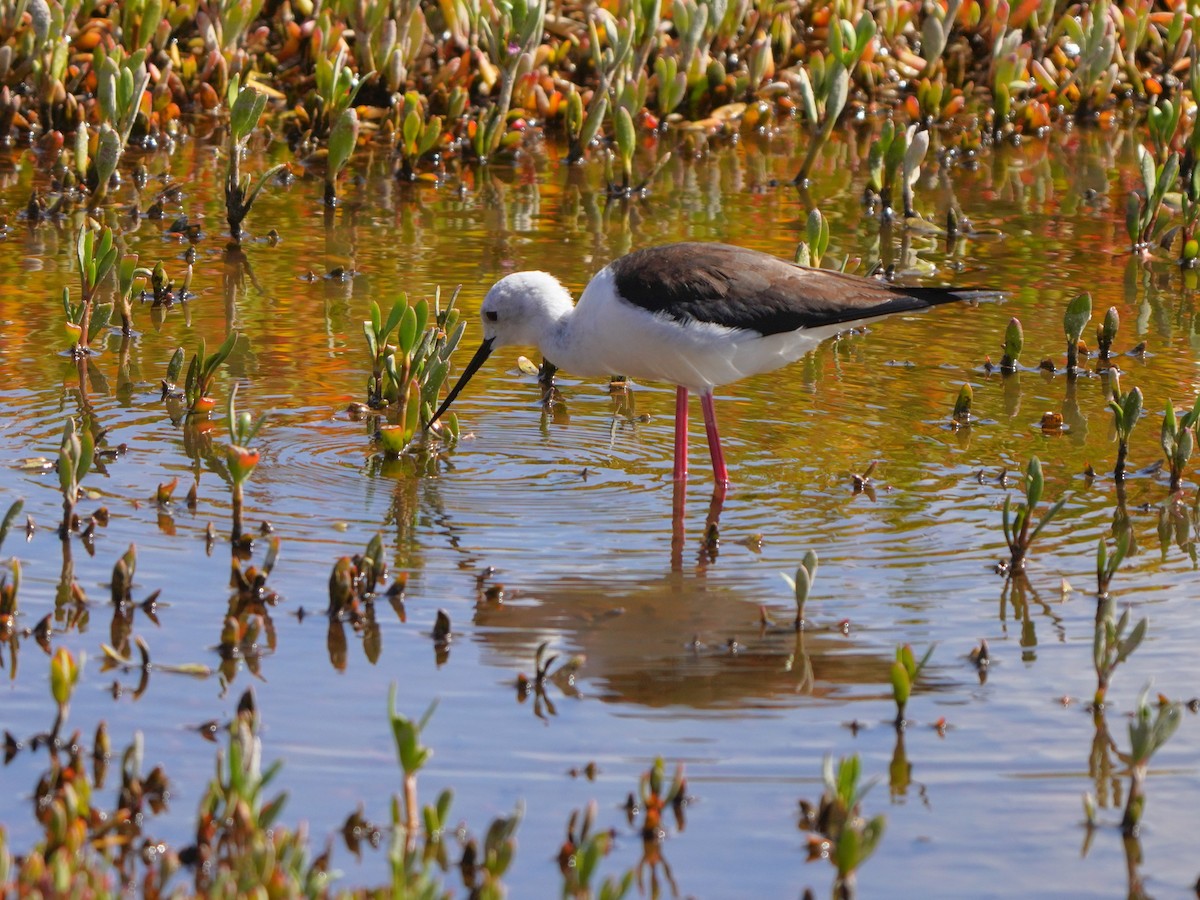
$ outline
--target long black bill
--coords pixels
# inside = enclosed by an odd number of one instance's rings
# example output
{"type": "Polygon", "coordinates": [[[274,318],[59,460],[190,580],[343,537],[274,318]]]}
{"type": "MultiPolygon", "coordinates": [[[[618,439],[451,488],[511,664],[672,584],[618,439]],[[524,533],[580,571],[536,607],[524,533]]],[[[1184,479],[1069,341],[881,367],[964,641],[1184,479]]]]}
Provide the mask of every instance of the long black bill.
{"type": "Polygon", "coordinates": [[[492,351],[494,337],[484,341],[477,350],[460,377],[445,399],[425,426],[426,431],[438,420],[454,401],[470,379],[489,357],[492,351]]]}

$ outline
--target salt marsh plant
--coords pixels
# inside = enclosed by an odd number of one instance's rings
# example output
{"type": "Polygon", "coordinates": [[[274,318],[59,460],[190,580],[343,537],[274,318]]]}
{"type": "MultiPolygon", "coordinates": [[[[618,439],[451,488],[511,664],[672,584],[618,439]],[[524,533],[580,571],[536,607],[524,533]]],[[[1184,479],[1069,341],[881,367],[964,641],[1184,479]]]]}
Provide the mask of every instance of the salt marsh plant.
{"type": "Polygon", "coordinates": [[[254,420],[250,413],[236,411],[237,384],[235,383],[230,392],[227,407],[227,417],[230,440],[225,449],[225,457],[232,486],[232,541],[239,542],[243,536],[242,519],[244,495],[243,486],[255,469],[260,459],[260,452],[250,446],[265,421],[265,415],[254,420]]]}
{"type": "MultiPolygon", "coordinates": [[[[1074,377],[1079,371],[1079,352],[1081,348],[1081,338],[1084,330],[1091,317],[1091,296],[1086,292],[1077,296],[1069,302],[1064,317],[1064,331],[1067,342],[1067,356],[1066,369],[1069,377],[1074,377]]],[[[1086,348],[1084,348],[1084,357],[1086,360],[1086,348]]]]}
{"type": "Polygon", "coordinates": [[[485,162],[499,149],[504,138],[514,89],[518,78],[532,70],[535,50],[542,38],[546,9],[546,0],[513,0],[513,2],[490,6],[491,13],[479,15],[477,21],[480,47],[487,51],[488,57],[499,74],[499,80],[492,94],[494,101],[480,111],[474,123],[472,146],[476,158],[485,162]]]}
{"type": "Polygon", "coordinates": [[[23,510],[24,506],[24,499],[18,499],[11,504],[2,519],[0,519],[0,545],[1,547],[16,520],[23,510]]]}
{"type": "Polygon", "coordinates": [[[1083,8],[1080,17],[1064,15],[1055,23],[1055,28],[1062,27],[1076,46],[1077,62],[1074,68],[1058,73],[1066,76],[1058,84],[1058,93],[1077,98],[1075,113],[1077,119],[1084,121],[1100,108],[1110,94],[1118,78],[1119,68],[1116,58],[1119,38],[1107,4],[1096,3],[1083,8]]]}
{"type": "Polygon", "coordinates": [[[816,808],[806,800],[800,800],[800,829],[811,833],[809,859],[828,858],[837,870],[832,893],[835,900],[852,900],[857,894],[857,872],[875,851],[884,832],[885,820],[882,814],[867,820],[861,812],[862,801],[874,782],[861,783],[861,765],[858,755],[839,759],[836,771],[831,757],[825,757],[822,774],[825,789],[816,808]]]}
{"type": "Polygon", "coordinates": [[[794,625],[797,632],[805,627],[804,609],[816,575],[818,566],[818,557],[816,551],[810,549],[805,555],[800,565],[797,569],[794,578],[781,572],[782,576],[794,593],[796,608],[796,614],[794,625]]]}
{"type": "Polygon", "coordinates": [[[829,139],[846,104],[850,89],[851,73],[873,40],[876,30],[875,20],[871,14],[863,12],[856,24],[835,15],[830,21],[828,32],[828,44],[826,52],[815,51],[811,54],[806,65],[798,68],[799,88],[801,105],[809,131],[809,143],[805,158],[793,182],[797,185],[807,184],[812,167],[821,148],[829,139]]]}
{"type": "Polygon", "coordinates": [[[894,723],[898,731],[906,726],[905,712],[912,690],[932,655],[935,648],[932,644],[920,660],[916,660],[911,645],[905,644],[896,648],[895,659],[890,670],[890,676],[897,713],[894,723]]]}
{"type": "Polygon", "coordinates": [[[50,683],[51,693],[57,708],[55,723],[50,734],[52,744],[56,742],[68,715],[72,695],[80,674],[81,667],[69,650],[64,647],[58,647],[50,661],[50,683]]]}
{"type": "MultiPolygon", "coordinates": [[[[571,164],[583,162],[587,147],[595,140],[604,121],[609,97],[605,91],[595,90],[585,110],[579,90],[573,83],[568,89],[565,102],[564,125],[568,141],[567,160],[571,164]]],[[[660,84],[666,83],[667,87],[659,91],[659,96],[675,88],[683,77],[681,73],[663,71],[660,75],[660,84]]],[[[656,62],[656,70],[664,70],[675,65],[673,58],[669,63],[661,57],[656,62]]],[[[678,88],[680,98],[675,100],[676,105],[682,98],[682,88],[678,88]]]]}
{"type": "Polygon", "coordinates": [[[305,102],[304,112],[308,120],[308,129],[312,136],[318,139],[327,138],[343,112],[352,108],[367,73],[357,73],[347,64],[346,43],[339,41],[336,54],[324,54],[317,61],[314,73],[314,89],[305,102]]]}
{"type": "MultiPolygon", "coordinates": [[[[1188,137],[1181,163],[1181,186],[1180,195],[1182,216],[1180,262],[1184,267],[1195,267],[1200,261],[1200,243],[1197,239],[1197,230],[1200,225],[1200,167],[1196,164],[1200,155],[1200,125],[1194,121],[1188,137]]],[[[1200,96],[1200,62],[1193,53],[1189,76],[1189,83],[1193,98],[1200,96]]],[[[1176,107],[1181,111],[1183,103],[1177,103],[1176,107]]]]}
{"type": "Polygon", "coordinates": [[[613,842],[613,835],[607,831],[595,831],[593,827],[597,810],[596,802],[592,801],[588,804],[581,817],[579,810],[572,811],[568,822],[566,839],[558,854],[559,869],[563,877],[562,897],[577,900],[589,900],[594,897],[600,900],[620,900],[627,895],[634,882],[635,872],[629,869],[618,882],[606,876],[597,889],[593,887],[592,882],[597,873],[600,861],[610,852],[613,842]]]}
{"type": "Polygon", "coordinates": [[[798,245],[795,257],[795,261],[800,265],[816,268],[820,268],[829,244],[830,236],[830,231],[828,223],[818,208],[813,208],[806,219],[805,240],[798,245]]]}
{"type": "Polygon", "coordinates": [[[1000,364],[1001,373],[1008,374],[1016,372],[1019,365],[1019,359],[1023,346],[1023,330],[1018,317],[1012,317],[1006,328],[1003,351],[1000,364]]]}
{"type": "Polygon", "coordinates": [[[1112,346],[1118,333],[1120,321],[1117,309],[1114,305],[1108,309],[1101,324],[1097,326],[1096,336],[1099,360],[1106,361],[1112,358],[1112,346]]]}
{"type": "Polygon", "coordinates": [[[417,793],[417,775],[432,755],[432,750],[421,743],[421,735],[436,709],[437,701],[432,702],[418,721],[399,714],[396,709],[396,687],[394,683],[389,690],[388,714],[397,755],[403,774],[403,794],[405,815],[402,824],[409,845],[416,840],[420,827],[420,812],[417,793]]]}
{"type": "Polygon", "coordinates": [[[1132,431],[1141,416],[1143,405],[1142,392],[1136,387],[1122,394],[1119,375],[1114,369],[1109,375],[1112,392],[1109,407],[1113,414],[1118,444],[1118,451],[1114,471],[1114,479],[1119,483],[1124,481],[1129,442],[1132,431]]]}
{"type": "Polygon", "coordinates": [[[117,262],[119,251],[115,244],[112,230],[106,226],[96,230],[84,224],[76,236],[76,260],[80,276],[80,300],[78,304],[71,303],[69,288],[63,287],[62,304],[64,308],[66,336],[76,357],[91,353],[91,342],[108,323],[113,310],[111,304],[98,304],[97,297],[100,287],[117,262]]]}
{"type": "Polygon", "coordinates": [[[243,232],[242,223],[268,180],[285,168],[285,164],[275,165],[262,174],[252,188],[250,176],[241,174],[241,165],[247,144],[265,110],[267,99],[266,94],[235,76],[230,82],[226,95],[226,104],[229,110],[229,136],[227,148],[227,169],[225,183],[226,217],[234,245],[240,244],[243,232]]]}
{"type": "Polygon", "coordinates": [[[1179,153],[1171,153],[1164,162],[1156,164],[1152,154],[1140,142],[1137,146],[1138,163],[1142,184],[1141,191],[1131,192],[1127,200],[1125,221],[1133,253],[1146,254],[1162,234],[1167,224],[1165,220],[1159,221],[1166,197],[1174,188],[1179,172],[1179,153]]]}
{"type": "MultiPolygon", "coordinates": [[[[371,302],[370,318],[362,324],[372,369],[367,388],[368,406],[373,409],[386,409],[390,424],[381,426],[379,436],[386,453],[396,455],[403,453],[420,431],[421,423],[431,417],[436,399],[448,375],[451,356],[461,340],[466,327],[454,305],[457,299],[457,290],[445,308],[441,309],[440,288],[435,294],[433,308],[423,299],[410,306],[405,295],[395,302],[385,320],[377,303],[371,302]]],[[[452,415],[445,431],[452,441],[458,434],[457,418],[452,415]]]]}
{"type": "Polygon", "coordinates": [[[1130,784],[1122,822],[1122,831],[1128,837],[1135,837],[1138,832],[1146,803],[1145,784],[1151,759],[1166,743],[1178,727],[1181,717],[1181,706],[1160,696],[1157,704],[1152,710],[1147,700],[1148,688],[1140,695],[1134,717],[1129,726],[1130,742],[1130,752],[1121,756],[1130,766],[1130,784]]]}
{"type": "Polygon", "coordinates": [[[666,833],[662,820],[664,813],[670,808],[678,821],[682,821],[683,810],[688,800],[687,785],[682,764],[677,765],[671,779],[667,782],[665,763],[661,757],[656,757],[652,767],[642,775],[639,781],[638,801],[637,805],[643,812],[644,816],[641,827],[642,841],[658,843],[666,833]]]}
{"type": "Polygon", "coordinates": [[[8,641],[16,635],[16,619],[18,611],[18,594],[21,577],[21,568],[19,560],[13,557],[6,564],[8,571],[0,574],[0,641],[8,641]]]}
{"type": "Polygon", "coordinates": [[[416,64],[429,31],[424,11],[418,0],[405,0],[392,4],[367,4],[340,0],[329,5],[336,14],[350,22],[355,36],[353,46],[358,72],[370,74],[371,80],[381,80],[388,92],[393,93],[403,89],[408,80],[409,70],[416,64]]]}
{"type": "Polygon", "coordinates": [[[399,179],[406,182],[416,181],[416,169],[420,159],[436,147],[442,136],[442,117],[428,115],[428,103],[415,91],[407,91],[404,96],[403,103],[396,108],[399,121],[399,139],[397,143],[397,152],[400,158],[399,179]]]}
{"type": "Polygon", "coordinates": [[[1041,500],[1044,489],[1044,481],[1041,464],[1037,457],[1032,457],[1028,464],[1023,482],[1024,502],[1013,507],[1010,495],[1006,495],[1003,507],[1002,525],[1005,538],[1010,554],[1009,575],[1024,573],[1029,548],[1046,525],[1055,517],[1065,504],[1066,498],[1059,498],[1033,526],[1034,511],[1041,500]]]}
{"type": "Polygon", "coordinates": [[[516,849],[515,833],[523,816],[523,805],[519,803],[512,816],[496,818],[492,821],[485,835],[481,845],[473,838],[469,838],[465,844],[459,866],[464,884],[470,896],[500,900],[507,895],[501,880],[511,865],[516,849]]]}
{"type": "Polygon", "coordinates": [[[920,130],[915,124],[906,129],[888,120],[882,127],[879,135],[871,146],[868,161],[869,186],[880,198],[880,215],[886,222],[894,216],[893,206],[895,187],[898,182],[901,189],[902,215],[906,218],[915,217],[912,189],[920,175],[921,166],[929,147],[929,132],[920,130]]]}
{"type": "Polygon", "coordinates": [[[338,177],[353,153],[358,139],[359,123],[356,111],[352,108],[342,111],[333,123],[328,139],[324,194],[324,201],[327,207],[334,206],[338,203],[336,185],[338,177]]]}
{"type": "Polygon", "coordinates": [[[957,396],[952,413],[951,420],[954,427],[966,426],[971,424],[972,420],[973,390],[969,383],[963,383],[957,396]]]}
{"type": "Polygon", "coordinates": [[[141,48],[129,53],[119,44],[107,48],[102,43],[96,47],[92,62],[92,69],[96,76],[97,94],[101,119],[94,165],[89,177],[95,179],[90,202],[97,207],[105,200],[110,180],[116,171],[137,119],[142,109],[143,99],[151,77],[146,64],[146,50],[141,48]]]}
{"type": "Polygon", "coordinates": [[[134,293],[139,280],[149,279],[152,273],[149,269],[138,267],[138,254],[126,254],[121,257],[120,262],[116,269],[117,275],[117,298],[122,325],[121,332],[125,338],[134,335],[132,306],[134,293]]]}
{"type": "Polygon", "coordinates": [[[274,886],[285,896],[318,895],[328,886],[329,875],[321,864],[308,861],[306,834],[302,831],[296,832],[276,824],[288,796],[284,792],[268,798],[267,791],[282,768],[280,759],[263,767],[259,717],[253,695],[248,692],[240,699],[235,717],[230,723],[227,747],[218,757],[216,774],[208,786],[200,804],[194,848],[196,892],[212,896],[234,896],[261,884],[266,872],[274,886]]]}
{"type": "Polygon", "coordinates": [[[1193,451],[1195,439],[1195,427],[1200,418],[1200,395],[1191,409],[1182,415],[1177,414],[1173,404],[1169,399],[1166,403],[1164,417],[1160,434],[1160,445],[1163,451],[1170,478],[1169,490],[1172,495],[1180,490],[1182,477],[1193,451]]]}
{"type": "Polygon", "coordinates": [[[388,567],[385,559],[381,534],[376,534],[369,541],[363,553],[339,558],[332,571],[329,583],[330,604],[326,612],[331,619],[349,618],[353,621],[359,614],[360,604],[373,600],[386,579],[388,567]]]}
{"type": "Polygon", "coordinates": [[[183,347],[177,348],[168,364],[166,377],[162,383],[164,399],[180,398],[184,401],[188,415],[208,413],[214,408],[216,403],[211,394],[217,371],[233,351],[240,337],[240,332],[231,331],[219,347],[211,354],[206,353],[206,341],[201,337],[198,346],[189,363],[183,390],[180,392],[176,386],[185,358],[183,347]]]}

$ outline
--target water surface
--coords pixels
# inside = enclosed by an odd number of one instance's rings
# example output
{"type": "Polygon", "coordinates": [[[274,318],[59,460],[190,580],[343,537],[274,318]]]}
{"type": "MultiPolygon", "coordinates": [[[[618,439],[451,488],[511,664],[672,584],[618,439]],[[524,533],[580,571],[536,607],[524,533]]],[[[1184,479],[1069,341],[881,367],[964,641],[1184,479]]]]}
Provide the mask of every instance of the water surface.
{"type": "MultiPolygon", "coordinates": [[[[597,799],[600,823],[620,835],[605,871],[636,866],[643,846],[619,807],[657,756],[684,765],[693,802],[661,849],[684,896],[789,896],[828,889],[832,867],[806,863],[796,802],[819,797],[822,758],[859,753],[874,787],[865,810],[888,817],[884,844],[859,874],[863,896],[1119,896],[1128,886],[1119,823],[1125,779],[1090,775],[1094,547],[1113,525],[1115,447],[1104,379],[1037,372],[1038,360],[1063,357],[1062,312],[1069,297],[1089,289],[1096,315],[1117,306],[1122,351],[1146,341],[1147,355],[1121,358],[1124,386],[1141,386],[1149,413],[1133,435],[1132,468],[1154,464],[1163,403],[1190,404],[1197,390],[1193,278],[1166,264],[1137,265],[1126,252],[1122,217],[1134,145],[1121,133],[1076,132],[990,151],[969,165],[931,164],[917,187],[917,207],[931,224],[958,205],[975,231],[950,247],[932,228],[882,229],[863,207],[866,141],[836,142],[807,195],[787,185],[799,161],[793,137],[748,139],[668,163],[645,200],[607,200],[599,169],[563,166],[554,149],[433,186],[397,185],[381,155],[355,173],[343,207],[327,215],[317,179],[268,189],[252,212],[244,261],[225,256],[220,167],[203,141],[141,160],[152,176],[140,193],[129,180],[108,216],[132,251],[182,277],[186,244],[166,228],[180,212],[202,223],[190,303],[134,313],[139,333],[125,348],[114,334],[82,383],[76,365],[56,352],[62,285],[78,289],[71,248],[79,217],[31,226],[17,214],[45,176],[28,153],[15,156],[0,189],[9,227],[0,246],[1,503],[22,496],[38,530],[5,543],[23,562],[22,625],[55,612],[54,644],[89,656],[69,721],[87,734],[104,719],[118,748],[142,732],[147,766],[164,763],[174,788],[170,809],[146,830],[179,845],[187,843],[215,752],[194,726],[229,718],[243,689],[256,690],[267,758],[285,760],[286,822],[307,821],[318,849],[356,807],[381,824],[400,781],[385,712],[389,684],[409,715],[441,701],[425,736],[435,755],[420,780],[423,801],[454,787],[454,817],[480,836],[491,819],[524,804],[510,893],[542,897],[559,889],[555,857],[570,811],[597,799]],[[500,351],[455,406],[467,436],[422,476],[404,462],[385,462],[348,404],[365,399],[368,365],[361,328],[370,304],[461,290],[471,346],[480,337],[474,318],[488,285],[511,270],[546,268],[577,292],[603,264],[631,249],[670,240],[721,240],[791,257],[812,204],[831,221],[829,260],[890,267],[903,282],[1004,287],[1007,301],[893,318],[824,346],[794,366],[721,389],[717,406],[734,486],[716,507],[696,408],[685,515],[672,527],[672,388],[647,383],[615,396],[606,384],[560,375],[561,400],[548,410],[512,351],[500,351]],[[280,594],[262,658],[203,681],[156,672],[136,698],[136,676],[101,671],[100,645],[111,640],[107,585],[117,556],[137,544],[137,598],[162,590],[158,621],[134,617],[156,661],[213,665],[229,597],[226,543],[206,549],[205,528],[229,531],[230,491],[209,461],[225,439],[220,413],[210,436],[170,421],[158,384],[175,347],[216,346],[231,327],[247,335],[218,378],[220,401],[236,380],[241,407],[268,414],[262,462],[246,490],[249,523],[269,522],[283,549],[269,585],[280,594]],[[55,458],[65,417],[89,410],[124,454],[85,479],[84,513],[102,504],[112,513],[91,554],[72,540],[74,574],[91,601],[82,620],[54,602],[63,567],[57,476],[21,465],[29,457],[55,458]],[[334,560],[359,551],[381,532],[394,574],[408,577],[402,616],[382,602],[368,639],[322,617],[334,560]],[[1032,553],[1029,592],[1011,593],[992,567],[1004,555],[999,510],[1031,455],[1045,464],[1048,499],[1069,498],[1032,553]],[[515,685],[543,641],[562,657],[587,656],[573,691],[549,686],[546,703],[519,702],[515,685]],[[887,677],[896,645],[938,646],[899,736],[887,677]],[[795,614],[783,578],[811,548],[822,560],[803,636],[786,627],[795,614]],[[1012,315],[1024,322],[1026,371],[1007,379],[987,372],[1012,315]],[[174,182],[185,189],[164,220],[132,220],[122,211],[174,182]],[[978,425],[955,432],[947,422],[961,383],[973,384],[978,425]],[[198,508],[155,508],[156,484],[198,485],[198,508]],[[1085,855],[1081,797],[1099,796],[1101,827],[1085,855]],[[438,608],[449,613],[455,636],[443,658],[429,637],[438,608]],[[984,683],[967,656],[985,638],[995,660],[984,683]],[[852,477],[874,463],[873,496],[852,492],[852,477]],[[1038,425],[1044,412],[1062,412],[1069,429],[1048,435],[1038,425]],[[719,547],[705,541],[708,521],[719,523],[719,547]],[[596,780],[570,775],[593,761],[596,780]],[[481,591],[502,584],[503,605],[481,591]]],[[[1159,538],[1165,478],[1143,473],[1125,489],[1139,548],[1115,579],[1118,601],[1151,620],[1146,643],[1115,676],[1108,720],[1118,746],[1127,747],[1126,716],[1144,685],[1180,701],[1198,694],[1190,536],[1159,538]]],[[[1179,896],[1196,882],[1197,723],[1191,715],[1155,761],[1142,840],[1147,890],[1179,896]]],[[[21,737],[49,727],[48,658],[31,639],[6,656],[4,728],[21,737]]],[[[6,768],[0,816],[18,850],[35,838],[28,800],[44,761],[22,752],[6,768]]],[[[335,840],[344,886],[384,881],[383,853],[356,859],[335,840]]]]}

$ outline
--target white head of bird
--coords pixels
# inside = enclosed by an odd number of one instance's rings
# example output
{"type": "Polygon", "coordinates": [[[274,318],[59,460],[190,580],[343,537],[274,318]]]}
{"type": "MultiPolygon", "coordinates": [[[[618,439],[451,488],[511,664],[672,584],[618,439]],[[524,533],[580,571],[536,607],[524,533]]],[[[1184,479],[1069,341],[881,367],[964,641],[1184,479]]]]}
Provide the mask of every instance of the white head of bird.
{"type": "Polygon", "coordinates": [[[484,338],[493,349],[504,346],[539,346],[546,335],[573,312],[574,304],[571,294],[554,276],[542,271],[524,271],[508,275],[493,285],[486,295],[481,308],[481,316],[484,338]]]}
{"type": "Polygon", "coordinates": [[[451,405],[464,387],[498,346],[541,346],[543,341],[562,330],[574,308],[574,302],[568,290],[553,275],[540,271],[523,271],[506,276],[492,286],[481,305],[481,319],[484,339],[452,389],[425,427],[431,427],[451,405]]]}

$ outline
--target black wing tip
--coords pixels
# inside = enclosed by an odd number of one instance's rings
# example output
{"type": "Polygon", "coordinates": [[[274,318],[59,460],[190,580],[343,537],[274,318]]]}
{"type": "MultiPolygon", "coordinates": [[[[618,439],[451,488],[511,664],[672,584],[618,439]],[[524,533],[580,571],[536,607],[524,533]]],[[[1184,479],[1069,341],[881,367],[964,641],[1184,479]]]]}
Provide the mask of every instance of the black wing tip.
{"type": "Polygon", "coordinates": [[[1004,301],[1011,293],[1001,289],[985,287],[977,288],[933,287],[904,287],[896,286],[896,291],[932,305],[955,302],[966,302],[975,303],[1004,301]]]}

